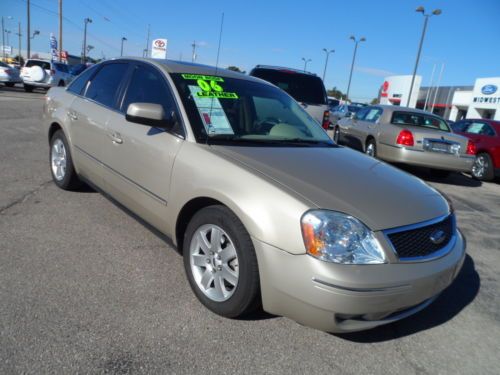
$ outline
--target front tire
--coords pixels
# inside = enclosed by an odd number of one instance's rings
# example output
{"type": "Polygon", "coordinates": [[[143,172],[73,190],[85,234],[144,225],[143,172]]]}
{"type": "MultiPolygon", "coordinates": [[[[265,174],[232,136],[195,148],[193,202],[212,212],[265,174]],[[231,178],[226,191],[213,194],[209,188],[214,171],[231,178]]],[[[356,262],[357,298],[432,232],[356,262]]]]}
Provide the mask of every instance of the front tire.
{"type": "Polygon", "coordinates": [[[204,208],[194,215],[187,228],[184,237],[183,248],[184,266],[188,280],[193,291],[200,302],[213,312],[224,317],[233,318],[245,315],[253,311],[259,306],[260,294],[258,265],[253,244],[248,233],[243,225],[233,212],[223,206],[216,205],[204,208]]]}
{"type": "Polygon", "coordinates": [[[335,143],[339,144],[340,138],[340,130],[338,126],[335,126],[333,133],[333,139],[335,143]]]}
{"type": "Polygon", "coordinates": [[[15,85],[15,83],[11,82],[7,82],[4,84],[8,87],[14,87],[15,85]]]}
{"type": "Polygon", "coordinates": [[[33,92],[34,87],[30,85],[25,84],[24,86],[24,90],[27,92],[33,92]]]}
{"type": "Polygon", "coordinates": [[[489,154],[485,153],[481,153],[477,155],[472,168],[471,173],[474,178],[481,181],[490,181],[494,179],[494,172],[492,160],[489,154]]]}
{"type": "Polygon", "coordinates": [[[57,130],[53,135],[50,141],[50,154],[49,159],[51,172],[54,183],[60,188],[64,190],[76,190],[81,187],[82,183],[79,179],[74,168],[72,158],[65,135],[62,130],[57,130]]]}

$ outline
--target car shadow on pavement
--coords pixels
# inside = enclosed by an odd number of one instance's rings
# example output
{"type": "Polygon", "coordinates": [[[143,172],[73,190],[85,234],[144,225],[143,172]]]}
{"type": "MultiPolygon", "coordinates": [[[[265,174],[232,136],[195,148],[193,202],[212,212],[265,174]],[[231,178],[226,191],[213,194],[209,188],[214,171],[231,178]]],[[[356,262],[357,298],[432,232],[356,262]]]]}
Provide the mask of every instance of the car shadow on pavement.
{"type": "Polygon", "coordinates": [[[439,177],[433,174],[431,170],[409,166],[403,165],[397,165],[397,167],[415,176],[428,182],[433,182],[452,185],[467,187],[480,187],[482,184],[482,182],[462,173],[457,173],[451,172],[448,176],[444,177],[439,177]]]}
{"type": "Polygon", "coordinates": [[[427,308],[416,314],[400,321],[388,325],[380,326],[371,330],[344,334],[335,334],[335,336],[345,340],[360,343],[372,343],[388,341],[411,335],[421,331],[427,330],[445,323],[450,320],[458,314],[476,298],[480,288],[480,278],[474,267],[474,262],[470,255],[466,255],[462,269],[454,282],[427,308]]]}

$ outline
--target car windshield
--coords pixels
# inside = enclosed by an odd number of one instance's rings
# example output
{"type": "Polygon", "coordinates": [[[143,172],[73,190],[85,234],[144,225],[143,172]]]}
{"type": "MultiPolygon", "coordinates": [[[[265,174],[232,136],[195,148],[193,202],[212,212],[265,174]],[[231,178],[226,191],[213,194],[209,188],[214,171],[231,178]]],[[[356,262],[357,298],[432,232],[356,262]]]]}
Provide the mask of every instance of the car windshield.
{"type": "Polygon", "coordinates": [[[300,73],[293,71],[269,69],[256,69],[250,74],[256,77],[261,78],[277,86],[289,94],[298,101],[303,103],[315,105],[323,105],[327,104],[327,98],[325,89],[322,80],[318,77],[313,75],[300,73]]]}
{"type": "Polygon", "coordinates": [[[241,145],[298,146],[336,146],[321,127],[294,99],[280,90],[270,85],[249,80],[194,74],[180,74],[171,74],[183,102],[192,127],[198,141],[203,143],[228,142],[241,145]]]}

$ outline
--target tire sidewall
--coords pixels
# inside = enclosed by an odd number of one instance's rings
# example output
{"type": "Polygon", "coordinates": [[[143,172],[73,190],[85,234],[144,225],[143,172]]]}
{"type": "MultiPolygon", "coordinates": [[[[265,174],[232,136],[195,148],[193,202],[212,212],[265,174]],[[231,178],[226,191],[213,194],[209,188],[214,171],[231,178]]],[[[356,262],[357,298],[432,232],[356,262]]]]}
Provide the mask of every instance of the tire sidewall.
{"type": "Polygon", "coordinates": [[[53,135],[50,141],[49,156],[49,163],[51,175],[54,182],[57,186],[63,189],[69,189],[72,183],[72,179],[75,173],[71,154],[67,140],[62,130],[57,130],[53,135]],[[64,146],[66,154],[66,170],[64,178],[62,180],[58,180],[54,175],[52,168],[52,148],[54,143],[56,139],[60,139],[64,146]]]}
{"type": "Polygon", "coordinates": [[[488,181],[493,179],[494,177],[494,173],[493,169],[492,160],[488,153],[481,153],[477,155],[477,158],[482,157],[484,158],[485,162],[486,164],[487,162],[487,167],[484,172],[482,176],[476,176],[472,170],[471,172],[472,176],[476,179],[482,181],[488,181]]]}
{"type": "Polygon", "coordinates": [[[230,210],[223,206],[209,206],[201,210],[196,214],[189,223],[184,236],[183,249],[183,255],[185,271],[192,290],[200,301],[209,309],[219,315],[232,318],[244,315],[253,303],[259,291],[259,282],[257,262],[255,252],[249,235],[240,220],[230,210]],[[190,247],[193,236],[200,227],[206,224],[213,224],[218,226],[224,230],[231,239],[235,248],[238,259],[239,274],[238,279],[238,283],[233,294],[228,300],[221,302],[216,302],[208,298],[199,288],[193,277],[190,261],[190,247]]]}

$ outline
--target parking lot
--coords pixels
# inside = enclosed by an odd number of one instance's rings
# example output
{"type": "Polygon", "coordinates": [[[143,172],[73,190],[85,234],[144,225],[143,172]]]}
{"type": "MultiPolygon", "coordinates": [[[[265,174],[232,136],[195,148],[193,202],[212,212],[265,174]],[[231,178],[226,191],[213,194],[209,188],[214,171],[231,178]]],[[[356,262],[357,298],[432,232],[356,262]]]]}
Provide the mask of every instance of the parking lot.
{"type": "Polygon", "coordinates": [[[454,204],[460,228],[466,237],[468,255],[459,277],[430,307],[408,319],[369,331],[343,335],[333,335],[301,326],[291,320],[262,313],[243,320],[229,320],[212,314],[196,300],[184,275],[181,256],[173,249],[168,240],[100,194],[88,188],[80,192],[61,191],[53,183],[49,172],[47,136],[40,129],[44,92],[25,93],[21,87],[10,88],[0,87],[0,373],[188,373],[232,374],[236,373],[401,374],[498,374],[500,363],[500,182],[480,183],[465,175],[455,174],[445,179],[432,178],[425,171],[409,170],[449,196],[454,204]]]}

